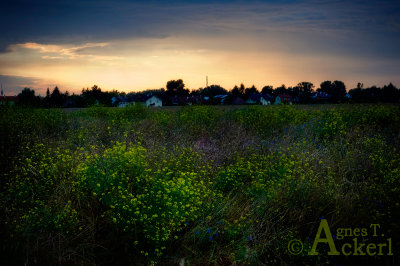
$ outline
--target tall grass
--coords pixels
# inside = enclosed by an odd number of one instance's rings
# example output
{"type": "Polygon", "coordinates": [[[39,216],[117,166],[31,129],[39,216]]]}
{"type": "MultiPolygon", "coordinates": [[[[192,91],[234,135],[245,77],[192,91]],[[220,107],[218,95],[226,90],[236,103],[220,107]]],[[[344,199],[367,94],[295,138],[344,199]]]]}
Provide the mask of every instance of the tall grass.
{"type": "MultiPolygon", "coordinates": [[[[350,258],[328,256],[321,252],[319,256],[307,256],[321,218],[327,219],[333,232],[339,227],[362,228],[377,222],[392,239],[392,250],[399,250],[400,146],[400,122],[399,107],[394,105],[346,105],[322,107],[317,106],[304,108],[295,106],[226,108],[204,106],[184,107],[177,110],[155,110],[140,106],[121,108],[92,108],[70,113],[55,110],[3,108],[0,115],[1,137],[1,214],[2,264],[176,264],[183,262],[192,265],[217,264],[303,264],[348,263],[350,258]],[[304,251],[297,256],[289,254],[287,249],[288,241],[300,238],[304,244],[304,251]]],[[[399,262],[398,253],[391,257],[386,256],[374,257],[369,261],[380,263],[399,262]]]]}

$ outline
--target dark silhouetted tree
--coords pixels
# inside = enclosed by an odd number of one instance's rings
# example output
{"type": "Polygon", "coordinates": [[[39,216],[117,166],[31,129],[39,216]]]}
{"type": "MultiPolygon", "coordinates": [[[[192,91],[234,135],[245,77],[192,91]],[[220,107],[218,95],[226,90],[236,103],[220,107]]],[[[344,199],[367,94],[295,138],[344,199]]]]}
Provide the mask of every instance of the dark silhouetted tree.
{"type": "Polygon", "coordinates": [[[79,107],[81,108],[86,106],[85,100],[82,96],[73,94],[69,96],[68,97],[69,107],[79,107]]]}
{"type": "Polygon", "coordinates": [[[319,92],[330,93],[331,93],[332,83],[331,81],[325,81],[320,84],[320,88],[316,90],[319,92]]]}
{"type": "Polygon", "coordinates": [[[397,101],[399,97],[398,89],[391,83],[389,84],[384,86],[381,91],[381,98],[383,102],[397,102],[397,101]]]}
{"type": "Polygon", "coordinates": [[[49,88],[47,88],[46,93],[46,95],[42,102],[44,107],[49,108],[50,106],[50,96],[51,96],[49,88]]]}
{"type": "Polygon", "coordinates": [[[398,102],[400,97],[400,90],[398,89],[391,83],[381,88],[374,86],[367,88],[363,88],[363,85],[360,83],[358,83],[357,87],[349,91],[349,93],[351,96],[351,102],[366,102],[370,103],[377,102],[398,102]]]}
{"type": "Polygon", "coordinates": [[[242,83],[240,87],[239,88],[236,84],[234,87],[231,91],[230,94],[231,94],[233,98],[239,97],[243,97],[244,93],[244,86],[242,83]]]}
{"type": "Polygon", "coordinates": [[[273,86],[267,85],[268,86],[264,86],[262,89],[261,93],[266,94],[272,95],[273,93],[273,86]]]}
{"type": "Polygon", "coordinates": [[[259,93],[259,92],[255,86],[253,84],[252,87],[248,88],[245,89],[245,96],[246,98],[250,96],[252,94],[254,94],[259,93]]]}
{"type": "Polygon", "coordinates": [[[83,89],[82,92],[81,96],[84,98],[86,107],[87,106],[92,106],[90,105],[100,104],[106,106],[112,106],[112,97],[113,97],[119,94],[114,92],[116,91],[110,92],[102,92],[101,88],[96,85],[94,85],[90,90],[88,89],[83,89]]]}
{"type": "Polygon", "coordinates": [[[136,101],[139,100],[141,101],[145,99],[150,96],[155,96],[159,98],[165,103],[167,99],[166,94],[166,92],[164,88],[159,88],[161,89],[150,89],[138,92],[132,93],[129,94],[129,98],[135,99],[136,101]]]}
{"type": "Polygon", "coordinates": [[[229,93],[224,102],[224,104],[232,104],[237,97],[244,98],[244,92],[245,88],[243,84],[241,84],[239,88],[236,84],[234,87],[229,93]]]}
{"type": "Polygon", "coordinates": [[[66,95],[61,94],[59,89],[57,86],[53,89],[52,93],[50,97],[50,106],[55,107],[60,107],[64,106],[65,103],[67,98],[66,95]]]}
{"type": "Polygon", "coordinates": [[[344,99],[345,99],[346,91],[346,87],[344,83],[345,82],[335,80],[333,83],[333,91],[332,93],[334,102],[335,101],[340,101],[344,99]]]}
{"type": "Polygon", "coordinates": [[[166,93],[168,97],[177,96],[184,96],[189,95],[189,90],[187,89],[185,89],[185,84],[184,84],[182,79],[177,79],[179,80],[172,80],[168,81],[166,86],[167,90],[166,93]]]}
{"type": "Polygon", "coordinates": [[[285,94],[283,93],[288,93],[289,91],[283,83],[281,86],[276,88],[274,91],[274,95],[285,94]]]}
{"type": "Polygon", "coordinates": [[[367,93],[367,89],[363,89],[359,87],[349,90],[349,95],[351,96],[352,102],[358,102],[356,103],[367,102],[368,100],[367,93]]]}
{"type": "Polygon", "coordinates": [[[18,96],[19,104],[26,106],[38,106],[39,104],[39,97],[35,96],[35,91],[32,89],[28,88],[24,88],[18,96]]]}
{"type": "Polygon", "coordinates": [[[346,93],[346,89],[345,84],[341,81],[337,81],[337,80],[333,82],[329,81],[325,81],[320,84],[320,88],[317,91],[326,93],[331,95],[330,101],[335,103],[341,101],[345,98],[346,93]]]}
{"type": "Polygon", "coordinates": [[[244,95],[245,91],[245,87],[243,83],[241,83],[239,87],[240,94],[243,95],[244,95]]]}
{"type": "Polygon", "coordinates": [[[298,86],[293,87],[292,90],[293,97],[297,97],[300,104],[301,103],[309,103],[312,91],[314,86],[313,83],[309,82],[301,82],[296,85],[298,86]]]}
{"type": "Polygon", "coordinates": [[[373,87],[368,88],[368,93],[367,93],[369,101],[374,102],[381,101],[381,88],[375,86],[371,86],[373,87]]]}
{"type": "Polygon", "coordinates": [[[203,96],[212,97],[216,96],[217,95],[224,95],[228,94],[228,91],[222,87],[218,85],[211,85],[207,87],[199,89],[199,94],[203,96]]]}
{"type": "Polygon", "coordinates": [[[368,88],[364,89],[364,87],[363,83],[359,83],[361,82],[357,83],[357,87],[353,89],[349,90],[349,92],[348,92],[351,97],[351,102],[361,103],[366,102],[371,102],[379,100],[373,97],[371,99],[371,92],[370,88],[368,88]]]}
{"type": "Polygon", "coordinates": [[[164,88],[159,88],[161,89],[153,89],[145,90],[144,93],[146,94],[150,94],[155,96],[161,99],[161,100],[165,100],[166,96],[166,92],[164,88]]]}

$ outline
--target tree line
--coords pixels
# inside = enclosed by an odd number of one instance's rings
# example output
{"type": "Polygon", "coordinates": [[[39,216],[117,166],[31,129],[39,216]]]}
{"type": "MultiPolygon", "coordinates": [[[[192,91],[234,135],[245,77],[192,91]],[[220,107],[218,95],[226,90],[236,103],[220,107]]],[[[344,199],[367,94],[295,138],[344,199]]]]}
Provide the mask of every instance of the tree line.
{"type": "Polygon", "coordinates": [[[52,91],[48,88],[45,97],[36,96],[34,90],[30,88],[24,88],[18,95],[18,105],[50,108],[53,107],[88,107],[93,105],[114,106],[120,101],[139,101],[145,97],[151,95],[158,97],[163,101],[163,105],[173,105],[173,98],[196,97],[208,100],[201,103],[205,104],[219,104],[220,102],[216,96],[224,96],[225,99],[224,104],[232,104],[236,98],[246,100],[252,95],[263,95],[272,99],[280,95],[286,95],[290,96],[294,103],[304,104],[315,103],[341,103],[345,102],[364,103],[376,103],[380,102],[389,103],[399,102],[400,96],[400,90],[391,83],[382,87],[378,87],[374,86],[365,88],[362,83],[358,83],[356,88],[351,89],[347,92],[345,84],[341,81],[323,81],[316,90],[313,83],[309,82],[300,82],[296,86],[286,87],[284,84],[275,88],[273,86],[267,85],[260,90],[254,86],[247,87],[243,84],[233,87],[230,91],[218,85],[211,85],[207,87],[194,90],[187,89],[182,79],[176,80],[169,80],[165,88],[126,93],[115,91],[104,91],[96,85],[90,88],[82,89],[81,94],[69,94],[68,91],[62,93],[57,86],[52,91]]]}

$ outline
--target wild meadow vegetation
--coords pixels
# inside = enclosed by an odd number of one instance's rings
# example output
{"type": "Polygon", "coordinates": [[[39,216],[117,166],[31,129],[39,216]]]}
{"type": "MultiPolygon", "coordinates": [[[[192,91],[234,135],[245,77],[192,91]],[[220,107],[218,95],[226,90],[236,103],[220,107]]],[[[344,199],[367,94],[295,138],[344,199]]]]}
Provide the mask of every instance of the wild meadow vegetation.
{"type": "Polygon", "coordinates": [[[173,265],[181,263],[186,265],[277,264],[344,264],[355,261],[382,264],[399,264],[400,237],[400,107],[396,105],[252,106],[235,107],[201,106],[152,109],[137,105],[125,108],[108,108],[94,107],[74,112],[52,109],[1,108],[0,116],[1,170],[1,241],[2,265],[18,264],[65,265],[146,265],[150,264],[173,265]],[[327,244],[319,244],[319,256],[308,255],[321,220],[326,218],[333,235],[338,228],[370,228],[370,224],[378,224],[385,235],[380,242],[370,237],[369,242],[379,243],[391,236],[393,256],[329,256],[327,244]],[[304,250],[297,255],[288,253],[288,244],[293,238],[303,241],[304,250]]]}

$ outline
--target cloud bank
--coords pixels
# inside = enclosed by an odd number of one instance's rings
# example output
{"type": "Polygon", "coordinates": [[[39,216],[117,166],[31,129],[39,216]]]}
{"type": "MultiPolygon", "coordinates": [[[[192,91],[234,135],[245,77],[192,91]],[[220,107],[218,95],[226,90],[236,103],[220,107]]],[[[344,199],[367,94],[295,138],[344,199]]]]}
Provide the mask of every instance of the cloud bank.
{"type": "Polygon", "coordinates": [[[366,84],[399,83],[400,53],[400,3],[396,1],[203,1],[152,1],[144,3],[137,1],[5,1],[0,4],[0,15],[7,26],[0,28],[0,74],[11,76],[28,76],[43,80],[50,76],[74,90],[100,83],[108,89],[132,90],[162,87],[168,79],[184,78],[192,88],[203,86],[205,75],[209,75],[212,80],[228,88],[241,82],[252,83],[261,86],[268,84],[279,85],[283,83],[291,85],[304,80],[309,80],[318,84],[326,79],[340,79],[353,85],[360,81],[366,84]]]}

